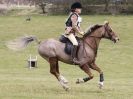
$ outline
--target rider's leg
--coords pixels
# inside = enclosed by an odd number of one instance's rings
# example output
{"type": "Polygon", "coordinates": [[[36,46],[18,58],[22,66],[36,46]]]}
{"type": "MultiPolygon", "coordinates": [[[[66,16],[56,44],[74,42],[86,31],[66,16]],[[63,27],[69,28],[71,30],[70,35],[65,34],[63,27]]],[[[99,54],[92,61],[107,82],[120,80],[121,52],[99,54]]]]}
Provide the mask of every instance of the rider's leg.
{"type": "Polygon", "coordinates": [[[72,33],[68,35],[68,39],[71,41],[74,46],[73,50],[72,51],[72,57],[74,62],[77,63],[78,61],[77,56],[78,44],[78,43],[73,33],[72,33]]]}
{"type": "Polygon", "coordinates": [[[73,33],[70,33],[67,37],[72,43],[73,45],[78,46],[78,43],[73,33]]]}

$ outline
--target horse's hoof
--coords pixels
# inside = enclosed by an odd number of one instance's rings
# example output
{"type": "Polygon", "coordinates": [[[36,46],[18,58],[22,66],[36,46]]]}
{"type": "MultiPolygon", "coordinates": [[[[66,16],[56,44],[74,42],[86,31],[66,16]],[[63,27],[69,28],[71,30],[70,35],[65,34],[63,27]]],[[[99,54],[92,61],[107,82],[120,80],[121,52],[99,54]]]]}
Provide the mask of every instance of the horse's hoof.
{"type": "Polygon", "coordinates": [[[67,84],[63,84],[62,88],[63,87],[64,90],[65,88],[65,91],[69,91],[70,89],[68,85],[67,84]]]}
{"type": "Polygon", "coordinates": [[[77,79],[76,84],[84,83],[84,80],[82,78],[78,78],[80,79],[77,79]]]}
{"type": "Polygon", "coordinates": [[[71,89],[68,87],[63,88],[66,90],[64,91],[69,91],[71,89]]]}
{"type": "Polygon", "coordinates": [[[103,82],[99,82],[98,85],[99,85],[99,89],[102,89],[104,85],[103,82]]]}
{"type": "Polygon", "coordinates": [[[65,84],[63,80],[61,80],[59,81],[61,85],[63,88],[64,89],[66,90],[64,91],[68,91],[70,89],[68,85],[66,83],[65,84]]]}

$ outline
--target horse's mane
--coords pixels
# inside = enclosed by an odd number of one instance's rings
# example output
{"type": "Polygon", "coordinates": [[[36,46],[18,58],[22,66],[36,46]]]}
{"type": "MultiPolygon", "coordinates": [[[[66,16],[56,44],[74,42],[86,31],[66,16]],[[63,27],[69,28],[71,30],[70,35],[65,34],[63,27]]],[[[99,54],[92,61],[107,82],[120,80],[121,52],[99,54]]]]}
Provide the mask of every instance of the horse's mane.
{"type": "Polygon", "coordinates": [[[88,28],[85,32],[84,37],[88,36],[89,35],[97,29],[103,26],[104,25],[95,24],[97,25],[94,25],[88,28]]]}

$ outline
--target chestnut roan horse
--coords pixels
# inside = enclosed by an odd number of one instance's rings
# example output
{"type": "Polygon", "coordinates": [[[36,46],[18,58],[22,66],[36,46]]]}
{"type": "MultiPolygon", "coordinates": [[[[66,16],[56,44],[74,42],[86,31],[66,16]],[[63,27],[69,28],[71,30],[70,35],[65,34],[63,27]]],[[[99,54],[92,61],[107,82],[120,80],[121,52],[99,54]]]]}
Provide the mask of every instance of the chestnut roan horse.
{"type": "MultiPolygon", "coordinates": [[[[95,62],[97,54],[97,52],[99,45],[101,39],[104,38],[114,41],[116,43],[119,39],[115,32],[113,31],[109,25],[109,22],[105,22],[104,25],[96,25],[91,29],[91,33],[89,29],[88,30],[80,41],[80,45],[77,56],[80,64],[79,63],[79,67],[89,76],[87,77],[77,79],[76,83],[78,84],[86,82],[92,79],[93,79],[93,75],[90,70],[91,69],[96,70],[99,74],[100,78],[99,83],[99,88],[102,88],[104,79],[102,70],[97,66],[95,62]]],[[[64,52],[65,44],[59,41],[60,40],[51,39],[47,39],[49,40],[45,40],[39,43],[38,51],[41,56],[49,62],[50,66],[50,73],[54,75],[60,83],[62,87],[66,90],[70,89],[69,88],[67,79],[60,74],[59,70],[59,66],[58,61],[61,61],[68,64],[73,64],[73,62],[71,60],[71,56],[67,54],[64,52]]],[[[35,41],[37,41],[37,38],[34,36],[29,36],[22,38],[23,44],[21,45],[26,45],[30,42],[35,41]]],[[[7,46],[10,48],[11,48],[11,46],[7,46]]]]}

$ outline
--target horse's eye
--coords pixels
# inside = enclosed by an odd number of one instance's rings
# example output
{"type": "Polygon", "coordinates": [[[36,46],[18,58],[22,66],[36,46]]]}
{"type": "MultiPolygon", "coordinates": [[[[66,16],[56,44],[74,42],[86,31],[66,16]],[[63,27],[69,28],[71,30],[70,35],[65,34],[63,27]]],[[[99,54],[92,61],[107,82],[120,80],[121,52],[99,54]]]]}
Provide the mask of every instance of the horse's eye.
{"type": "Polygon", "coordinates": [[[112,29],[110,29],[109,32],[112,32],[112,29]]]}

